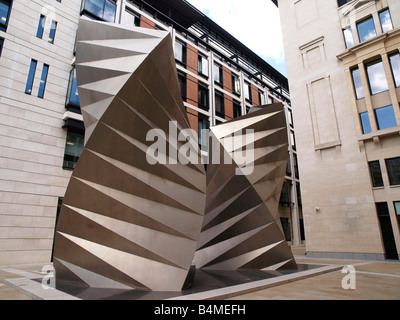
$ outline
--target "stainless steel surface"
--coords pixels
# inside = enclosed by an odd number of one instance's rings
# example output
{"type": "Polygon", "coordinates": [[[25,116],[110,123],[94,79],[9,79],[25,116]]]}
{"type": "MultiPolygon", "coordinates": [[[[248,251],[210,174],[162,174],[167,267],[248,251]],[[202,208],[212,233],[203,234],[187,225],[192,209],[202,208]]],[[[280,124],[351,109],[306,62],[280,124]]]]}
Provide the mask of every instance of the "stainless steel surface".
{"type": "Polygon", "coordinates": [[[225,270],[252,269],[265,270],[275,270],[285,268],[295,268],[296,264],[290,249],[283,234],[278,214],[278,204],[286,170],[288,144],[284,111],[281,103],[257,108],[257,110],[247,115],[211,128],[210,141],[214,139],[219,141],[220,162],[208,164],[207,173],[207,200],[205,216],[198,246],[195,256],[195,260],[197,268],[225,270]],[[235,152],[244,152],[243,158],[254,159],[251,163],[239,165],[234,161],[230,164],[226,164],[226,159],[234,156],[235,152]],[[245,139],[247,129],[254,130],[252,143],[245,139]],[[238,175],[237,169],[250,168],[252,163],[253,167],[246,175],[238,175]],[[238,144],[233,143],[234,138],[238,144]]]}
{"type": "Polygon", "coordinates": [[[86,131],[84,148],[66,191],[57,225],[54,248],[54,261],[57,282],[94,288],[103,288],[163,291],[180,291],[184,288],[194,257],[197,268],[228,270],[244,269],[271,270],[296,267],[292,254],[284,238],[277,213],[279,197],[286,169],[287,153],[286,121],[282,106],[278,104],[259,108],[254,112],[212,128],[211,135],[215,137],[216,147],[210,158],[220,152],[219,159],[208,165],[207,176],[198,149],[193,163],[193,156],[177,152],[188,142],[168,140],[172,122],[177,138],[180,133],[189,134],[191,146],[197,146],[197,140],[191,131],[179,88],[171,36],[167,32],[138,28],[126,28],[118,25],[81,18],[79,25],[76,62],[78,89],[86,131]],[[147,151],[156,141],[147,141],[147,134],[155,128],[167,134],[158,138],[157,143],[165,143],[165,148],[150,156],[147,151]],[[166,163],[149,163],[165,156],[166,163]],[[181,156],[176,163],[170,161],[173,154],[181,156]],[[248,133],[244,129],[254,129],[254,138],[248,133]],[[231,137],[229,133],[240,133],[231,137]]]}
{"type": "Polygon", "coordinates": [[[84,149],[73,174],[63,201],[55,238],[54,261],[57,282],[66,282],[96,288],[131,288],[161,291],[181,291],[191,265],[199,236],[204,213],[206,186],[206,178],[203,165],[163,164],[149,165],[145,152],[154,142],[145,140],[149,130],[158,128],[168,133],[170,121],[176,121],[178,134],[189,126],[179,89],[171,37],[167,32],[136,28],[128,29],[115,25],[81,18],[78,32],[76,65],[79,96],[86,130],[84,149]]]}

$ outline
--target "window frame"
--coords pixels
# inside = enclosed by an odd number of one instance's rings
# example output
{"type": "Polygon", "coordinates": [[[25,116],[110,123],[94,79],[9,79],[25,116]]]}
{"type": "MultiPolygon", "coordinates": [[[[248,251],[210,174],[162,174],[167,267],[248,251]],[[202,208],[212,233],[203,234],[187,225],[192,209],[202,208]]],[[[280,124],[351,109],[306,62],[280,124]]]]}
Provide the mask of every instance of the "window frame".
{"type": "Polygon", "coordinates": [[[37,66],[38,61],[34,59],[31,59],[31,62],[29,68],[27,80],[25,89],[25,93],[29,95],[33,94],[32,93],[33,86],[36,72],[37,66]]]}
{"type": "Polygon", "coordinates": [[[223,86],[224,83],[223,78],[223,69],[222,65],[216,63],[215,62],[213,66],[214,70],[214,83],[219,84],[217,85],[223,86]]]}
{"type": "Polygon", "coordinates": [[[396,88],[400,87],[400,52],[396,52],[389,55],[388,55],[390,67],[391,67],[392,76],[393,78],[394,84],[396,88]],[[398,61],[396,62],[397,66],[397,69],[394,69],[393,66],[393,62],[392,58],[397,56],[398,57],[398,61]]]}
{"type": "Polygon", "coordinates": [[[356,25],[359,41],[361,43],[362,43],[371,39],[377,36],[376,28],[374,20],[372,16],[369,16],[357,22],[356,25]],[[360,26],[370,21],[372,21],[372,24],[374,28],[374,35],[367,37],[362,36],[362,35],[360,31],[360,26]]]}
{"type": "Polygon", "coordinates": [[[233,100],[233,118],[236,118],[241,116],[242,114],[242,110],[240,102],[239,102],[235,100],[233,100]]]}
{"type": "Polygon", "coordinates": [[[124,24],[128,26],[132,26],[131,24],[129,24],[125,21],[126,17],[126,15],[130,15],[134,17],[133,21],[133,26],[137,27],[140,27],[141,19],[141,15],[135,12],[135,11],[128,7],[125,7],[124,20],[124,24]]]}
{"type": "Polygon", "coordinates": [[[400,218],[400,201],[394,201],[393,203],[394,205],[395,213],[399,220],[400,218]]]}
{"type": "Polygon", "coordinates": [[[215,91],[215,114],[220,117],[223,118],[225,117],[225,101],[224,94],[216,90],[215,91]],[[218,99],[219,103],[220,110],[217,110],[217,101],[218,99]]]}
{"type": "Polygon", "coordinates": [[[2,31],[6,32],[7,30],[10,17],[13,1],[11,0],[0,0],[0,2],[7,2],[8,4],[7,17],[1,17],[0,20],[0,31],[2,31]],[[5,22],[3,19],[1,18],[5,18],[5,22]],[[4,23],[2,22],[3,20],[4,22],[4,23]]]}
{"type": "MultiPolygon", "coordinates": [[[[378,130],[382,130],[394,127],[398,126],[397,125],[397,123],[394,111],[393,105],[387,105],[389,106],[385,106],[378,108],[374,109],[375,116],[378,128],[378,130]],[[381,110],[382,112],[390,109],[391,110],[390,115],[390,120],[393,121],[388,124],[384,124],[383,121],[384,120],[382,114],[380,114],[381,110]]],[[[388,113],[386,113],[385,116],[386,117],[388,116],[388,113]]],[[[387,120],[386,118],[384,119],[387,120]]]]}
{"type": "Polygon", "coordinates": [[[0,38],[0,56],[1,58],[3,48],[4,46],[4,41],[5,39],[1,37],[0,38]]]}
{"type": "Polygon", "coordinates": [[[202,54],[198,54],[198,73],[203,76],[208,77],[209,75],[209,63],[208,58],[204,57],[202,54]]]}
{"type": "Polygon", "coordinates": [[[175,46],[174,57],[176,62],[185,66],[186,68],[187,60],[187,48],[186,43],[183,42],[178,39],[175,39],[175,46]],[[177,47],[178,44],[181,47],[177,47]]]}
{"type": "Polygon", "coordinates": [[[49,32],[48,43],[53,44],[54,44],[56,32],[58,22],[57,24],[57,21],[53,20],[52,20],[51,23],[50,31],[49,32]]]}
{"type": "Polygon", "coordinates": [[[265,105],[266,103],[265,95],[264,92],[263,92],[259,90],[258,89],[259,105],[265,105]]]}
{"type": "Polygon", "coordinates": [[[252,94],[251,83],[250,83],[246,81],[244,81],[244,90],[245,100],[251,103],[252,103],[252,94]]]}
{"type": "Polygon", "coordinates": [[[382,172],[379,160],[374,160],[376,161],[372,161],[368,162],[369,169],[370,173],[370,176],[373,188],[375,188],[384,187],[384,183],[383,179],[382,172]],[[375,165],[375,168],[372,167],[375,165]]]}
{"type": "Polygon", "coordinates": [[[355,94],[357,100],[364,99],[365,97],[365,92],[362,83],[361,75],[360,72],[359,67],[356,67],[351,69],[351,73],[353,85],[354,90],[355,94]]]}
{"type": "Polygon", "coordinates": [[[375,95],[389,90],[389,86],[388,81],[386,77],[386,74],[382,59],[381,58],[376,60],[375,60],[365,64],[365,68],[369,87],[370,93],[371,95],[375,95]],[[386,82],[386,88],[382,90],[380,89],[375,90],[375,84],[371,82],[371,78],[376,78],[376,75],[372,76],[372,73],[369,71],[373,69],[371,68],[376,65],[380,65],[381,66],[379,71],[384,78],[386,82]]]}
{"type": "Polygon", "coordinates": [[[198,84],[198,107],[206,111],[209,111],[210,106],[209,97],[209,90],[208,86],[200,82],[198,84]],[[203,96],[205,99],[205,101],[202,100],[203,96]]]}
{"type": "Polygon", "coordinates": [[[68,170],[73,170],[75,167],[81,155],[84,145],[84,133],[69,129],[68,128],[66,139],[63,161],[63,169],[68,170]],[[79,155],[75,155],[71,153],[67,155],[68,148],[69,142],[70,144],[69,138],[71,135],[80,136],[81,140],[81,151],[79,155]],[[71,161],[66,159],[67,156],[71,156],[72,160],[71,161]],[[69,165],[69,163],[71,163],[74,165],[69,165]]]}
{"type": "Polygon", "coordinates": [[[77,92],[78,88],[77,90],[76,72],[76,68],[73,68],[70,73],[69,81],[68,85],[66,101],[66,104],[65,104],[67,108],[71,107],[80,108],[79,93],[77,94],[79,95],[74,94],[76,97],[77,95],[78,103],[76,103],[76,100],[71,101],[72,91],[75,87],[77,92]]]}
{"type": "Polygon", "coordinates": [[[400,157],[395,157],[397,158],[393,158],[385,159],[385,162],[388,176],[390,185],[393,186],[400,185],[400,157]],[[393,161],[394,160],[399,162],[399,166],[393,168],[392,166],[389,166],[389,161],[393,161]],[[398,171],[398,178],[394,177],[393,178],[393,173],[395,174],[397,173],[393,171],[396,170],[398,171]]]}
{"type": "Polygon", "coordinates": [[[339,9],[341,7],[347,3],[353,0],[337,0],[338,5],[339,9]]]}
{"type": "Polygon", "coordinates": [[[358,115],[360,115],[360,120],[363,133],[364,134],[368,134],[372,132],[371,121],[370,123],[369,115],[368,111],[364,111],[366,112],[362,112],[358,115]],[[369,122],[364,122],[363,120],[367,120],[369,122]]]}
{"type": "Polygon", "coordinates": [[[36,37],[40,39],[43,39],[44,30],[46,21],[46,16],[42,14],[40,14],[39,21],[36,34],[36,37]]]}
{"type": "Polygon", "coordinates": [[[383,34],[384,33],[385,33],[394,29],[393,22],[391,16],[391,12],[390,14],[389,8],[387,8],[382,10],[378,13],[381,29],[383,34]],[[387,30],[384,30],[384,28],[382,22],[382,17],[381,15],[386,12],[388,13],[388,16],[391,24],[391,28],[387,30]]]}
{"type": "Polygon", "coordinates": [[[101,16],[96,13],[92,11],[87,7],[87,3],[93,1],[91,0],[84,0],[83,2],[82,0],[82,5],[81,14],[87,14],[92,17],[98,20],[110,22],[114,23],[115,22],[116,14],[117,4],[115,0],[100,0],[103,2],[103,6],[101,10],[101,16]],[[114,11],[113,18],[115,19],[111,20],[107,19],[105,15],[106,11],[106,5],[107,3],[115,5],[114,6],[114,11]]]}
{"type": "Polygon", "coordinates": [[[342,30],[343,34],[344,41],[345,43],[346,49],[352,48],[355,45],[354,40],[353,31],[351,27],[348,27],[342,30]],[[346,34],[351,36],[351,39],[348,38],[348,36],[346,36],[346,34]]]}
{"type": "Polygon", "coordinates": [[[179,85],[181,94],[182,100],[186,102],[187,100],[187,78],[185,73],[179,71],[177,72],[179,85]]]}
{"type": "Polygon", "coordinates": [[[202,135],[202,129],[205,130],[209,130],[210,126],[210,122],[207,116],[203,115],[200,112],[198,115],[198,143],[202,148],[200,149],[204,150],[203,146],[204,147],[208,148],[208,136],[204,137],[202,135]],[[202,126],[200,125],[201,123],[202,125],[202,126]],[[204,127],[203,125],[204,123],[204,127]]]}
{"type": "Polygon", "coordinates": [[[233,73],[231,74],[232,84],[232,92],[235,94],[240,96],[241,92],[241,89],[240,80],[239,76],[233,73]]]}
{"type": "Polygon", "coordinates": [[[44,98],[44,95],[47,82],[49,70],[49,65],[45,64],[43,64],[42,70],[39,87],[38,92],[38,97],[40,98],[44,98]]]}

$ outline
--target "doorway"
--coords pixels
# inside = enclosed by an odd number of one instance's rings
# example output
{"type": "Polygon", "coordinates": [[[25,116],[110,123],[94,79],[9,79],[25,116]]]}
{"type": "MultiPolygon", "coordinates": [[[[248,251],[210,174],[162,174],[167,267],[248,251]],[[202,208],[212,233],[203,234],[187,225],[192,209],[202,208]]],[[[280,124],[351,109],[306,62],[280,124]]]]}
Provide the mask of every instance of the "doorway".
{"type": "Polygon", "coordinates": [[[386,202],[380,202],[376,204],[376,208],[380,226],[382,239],[384,247],[385,253],[385,259],[393,259],[397,260],[399,259],[395,242],[389,211],[388,206],[386,202]]]}

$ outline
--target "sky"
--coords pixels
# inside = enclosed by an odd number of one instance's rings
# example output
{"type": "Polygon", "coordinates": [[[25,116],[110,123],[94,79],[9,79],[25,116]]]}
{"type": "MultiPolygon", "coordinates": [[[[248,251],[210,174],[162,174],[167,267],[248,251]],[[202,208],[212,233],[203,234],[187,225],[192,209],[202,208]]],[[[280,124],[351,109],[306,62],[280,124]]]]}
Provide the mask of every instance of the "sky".
{"type": "Polygon", "coordinates": [[[287,75],[283,45],[282,34],[280,24],[279,9],[269,0],[186,0],[191,4],[206,15],[240,41],[285,76],[287,75]]]}

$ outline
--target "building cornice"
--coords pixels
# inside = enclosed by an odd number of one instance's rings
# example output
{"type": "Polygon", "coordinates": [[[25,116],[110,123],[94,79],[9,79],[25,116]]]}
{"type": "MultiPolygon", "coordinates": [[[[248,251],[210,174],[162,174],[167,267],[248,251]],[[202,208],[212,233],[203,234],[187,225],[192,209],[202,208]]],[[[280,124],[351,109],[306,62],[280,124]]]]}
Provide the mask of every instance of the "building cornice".
{"type": "Polygon", "coordinates": [[[356,45],[352,47],[337,55],[338,59],[343,61],[346,58],[353,54],[355,54],[362,50],[375,44],[383,41],[384,42],[388,39],[393,37],[400,36],[400,28],[396,28],[398,29],[395,29],[375,37],[371,39],[356,45]]]}

